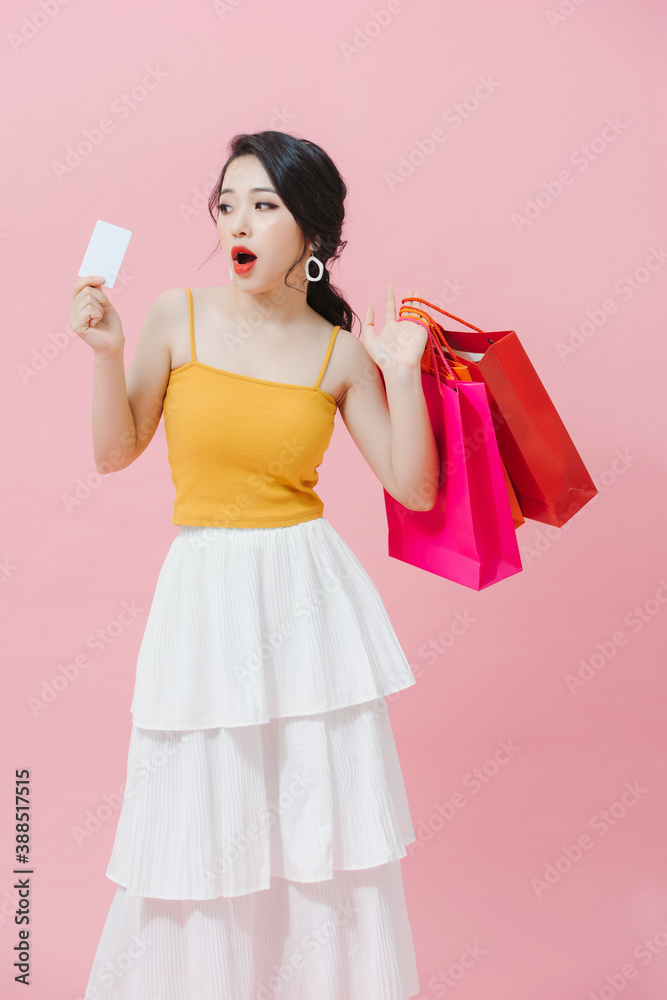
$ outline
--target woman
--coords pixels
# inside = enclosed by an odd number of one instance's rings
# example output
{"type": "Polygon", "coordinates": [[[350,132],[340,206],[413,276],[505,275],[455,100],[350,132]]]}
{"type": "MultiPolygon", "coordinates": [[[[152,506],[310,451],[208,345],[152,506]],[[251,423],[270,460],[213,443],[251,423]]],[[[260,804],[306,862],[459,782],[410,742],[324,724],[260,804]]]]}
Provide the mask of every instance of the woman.
{"type": "Polygon", "coordinates": [[[76,282],[69,319],[73,330],[94,349],[93,439],[96,466],[101,473],[127,467],[148,445],[163,414],[176,495],[173,522],[179,526],[158,578],[137,662],[126,790],[107,876],[118,884],[92,967],[85,1000],[260,1000],[273,996],[295,1000],[403,1000],[419,993],[413,943],[404,900],[400,861],[415,838],[384,696],[416,683],[378,592],[362,565],[323,515],[323,504],[314,489],[337,411],[382,485],[409,509],[431,509],[440,465],[421,385],[420,363],[427,337],[422,326],[397,319],[393,289],[388,286],[384,326],[378,335],[370,307],[358,338],[351,333],[353,311],[331,285],[327,264],[340,254],[346,185],[328,154],[313,143],[274,130],[235,136],[209,205],[233,280],[222,287],[168,290],[157,297],[145,321],[125,384],[122,322],[95,275],[76,282]]]}

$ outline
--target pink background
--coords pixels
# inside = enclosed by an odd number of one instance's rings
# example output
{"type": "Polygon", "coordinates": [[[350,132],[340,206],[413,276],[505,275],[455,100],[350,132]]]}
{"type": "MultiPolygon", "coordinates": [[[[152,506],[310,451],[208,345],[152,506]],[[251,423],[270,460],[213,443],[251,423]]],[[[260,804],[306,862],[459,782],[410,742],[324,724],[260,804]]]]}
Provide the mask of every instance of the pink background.
{"type": "Polygon", "coordinates": [[[139,462],[100,481],[95,475],[91,435],[92,353],[66,325],[72,288],[96,218],[134,231],[121,279],[110,295],[124,322],[127,367],[150,302],[165,288],[228,282],[221,254],[202,266],[217,238],[204,204],[234,132],[279,128],[316,141],[330,153],[350,186],[344,256],[334,277],[359,315],[372,303],[380,317],[388,281],[400,298],[410,289],[489,331],[516,329],[601,492],[560,531],[530,520],[518,529],[524,572],[478,594],[388,557],[383,491],[338,419],[319,482],[326,515],[376,581],[418,682],[388,702],[418,840],[401,864],[424,998],[519,1000],[663,1000],[667,994],[667,874],[665,862],[665,634],[666,602],[664,398],[667,201],[665,181],[665,7],[654,0],[519,0],[454,4],[243,0],[215,5],[35,1],[3,5],[2,326],[2,606],[5,624],[1,835],[0,976],[3,999],[27,995],[14,981],[13,790],[15,767],[32,770],[32,999],[73,1000],[82,996],[115,885],[105,878],[125,775],[135,661],[160,566],[176,531],[163,425],[139,462]],[[114,127],[73,169],[58,177],[56,163],[106,116],[114,127]],[[36,717],[30,703],[83,652],[89,662],[36,717]],[[572,693],[566,679],[594,657],[592,677],[572,693]],[[141,609],[131,625],[113,626],[125,601],[141,609]],[[64,499],[89,479],[88,496],[70,510],[64,499]],[[444,139],[420,159],[416,154],[436,128],[444,139]],[[150,66],[166,74],[150,91],[141,88],[150,66]],[[88,639],[106,628],[113,636],[98,653],[88,639]],[[75,833],[95,814],[99,828],[79,842],[75,833]],[[414,165],[395,187],[389,180],[402,162],[414,165]],[[449,631],[458,615],[471,619],[461,636],[449,631]],[[540,194],[531,222],[515,224],[540,194]],[[588,847],[574,860],[573,844],[588,835],[588,847]],[[557,190],[563,169],[572,181],[557,190]]]}

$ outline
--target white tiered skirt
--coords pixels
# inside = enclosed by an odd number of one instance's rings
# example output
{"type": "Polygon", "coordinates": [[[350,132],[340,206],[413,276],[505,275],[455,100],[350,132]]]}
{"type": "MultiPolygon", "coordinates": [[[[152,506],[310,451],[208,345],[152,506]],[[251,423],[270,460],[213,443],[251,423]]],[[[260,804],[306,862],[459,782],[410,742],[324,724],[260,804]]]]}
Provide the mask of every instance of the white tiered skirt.
{"type": "Polygon", "coordinates": [[[180,526],[161,569],[138,656],[125,794],[107,874],[118,886],[101,935],[85,995],[88,1000],[403,1000],[419,993],[414,947],[404,896],[400,861],[415,836],[384,696],[416,683],[376,587],[349,547],[324,517],[287,527],[241,529],[180,526]]]}

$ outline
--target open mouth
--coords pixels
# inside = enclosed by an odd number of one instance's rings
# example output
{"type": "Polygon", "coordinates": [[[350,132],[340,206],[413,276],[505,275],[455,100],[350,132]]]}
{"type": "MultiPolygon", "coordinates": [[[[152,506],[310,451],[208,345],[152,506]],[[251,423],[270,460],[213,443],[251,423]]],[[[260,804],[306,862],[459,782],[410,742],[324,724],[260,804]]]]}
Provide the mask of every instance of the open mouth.
{"type": "Polygon", "coordinates": [[[242,245],[238,245],[232,248],[233,272],[238,275],[242,276],[250,273],[257,259],[256,255],[242,245]]]}

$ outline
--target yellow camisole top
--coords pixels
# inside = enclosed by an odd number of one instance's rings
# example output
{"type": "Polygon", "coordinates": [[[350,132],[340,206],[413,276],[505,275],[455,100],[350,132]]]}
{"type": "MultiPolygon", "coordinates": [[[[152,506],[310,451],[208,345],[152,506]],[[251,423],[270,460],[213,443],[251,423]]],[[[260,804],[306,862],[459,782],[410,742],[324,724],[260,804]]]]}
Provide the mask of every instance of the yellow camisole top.
{"type": "Polygon", "coordinates": [[[219,369],[199,362],[196,357],[192,290],[186,287],[189,303],[191,360],[171,371],[162,407],[169,459],[176,494],[172,524],[241,528],[287,526],[323,516],[324,505],[314,488],[318,481],[318,470],[331,439],[337,407],[334,397],[319,388],[340,326],[334,326],[317,382],[311,386],[270,381],[219,369]]]}

